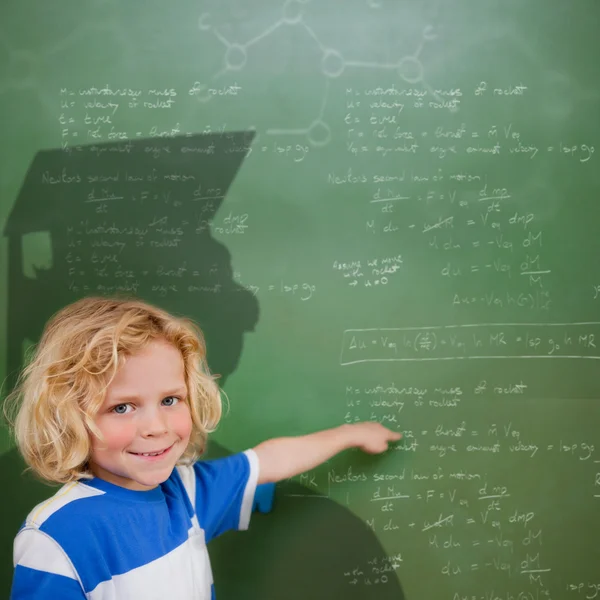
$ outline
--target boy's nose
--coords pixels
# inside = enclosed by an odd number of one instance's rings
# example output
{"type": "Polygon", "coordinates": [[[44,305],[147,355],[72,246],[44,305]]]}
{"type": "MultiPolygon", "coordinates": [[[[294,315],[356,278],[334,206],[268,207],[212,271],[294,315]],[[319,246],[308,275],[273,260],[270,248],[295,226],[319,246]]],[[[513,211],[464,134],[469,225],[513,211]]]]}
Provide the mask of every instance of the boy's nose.
{"type": "Polygon", "coordinates": [[[154,437],[162,435],[168,431],[167,421],[164,415],[161,415],[160,411],[152,410],[143,415],[140,425],[140,433],[144,436],[150,436],[154,437]]]}

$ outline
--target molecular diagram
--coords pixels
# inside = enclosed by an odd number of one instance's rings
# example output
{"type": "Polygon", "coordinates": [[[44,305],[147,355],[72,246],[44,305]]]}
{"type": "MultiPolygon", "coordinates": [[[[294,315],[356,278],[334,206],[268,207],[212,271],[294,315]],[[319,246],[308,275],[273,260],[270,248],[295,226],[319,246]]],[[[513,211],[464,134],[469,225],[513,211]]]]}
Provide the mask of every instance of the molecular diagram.
{"type": "MultiPolygon", "coordinates": [[[[244,69],[248,61],[248,49],[262,41],[281,27],[292,26],[303,27],[317,45],[321,54],[320,65],[322,73],[326,79],[324,94],[317,117],[306,128],[290,129],[269,129],[266,135],[293,135],[306,136],[308,142],[314,147],[326,146],[331,140],[331,129],[324,119],[328,98],[330,80],[341,77],[347,69],[376,69],[396,72],[403,81],[411,85],[420,85],[434,97],[438,98],[438,94],[427,83],[424,76],[424,67],[419,57],[427,43],[438,38],[431,24],[424,28],[417,48],[413,53],[402,57],[397,62],[377,62],[346,60],[340,51],[323,44],[317,35],[304,18],[305,7],[311,0],[285,0],[280,18],[261,33],[243,44],[229,41],[211,24],[210,13],[204,13],[199,17],[198,26],[201,32],[212,32],[225,48],[223,68],[212,77],[216,79],[226,74],[244,69]]],[[[213,96],[208,93],[209,85],[199,85],[196,89],[196,98],[202,102],[208,102],[213,96]]],[[[366,0],[368,8],[375,9],[380,7],[380,0],[366,0]]]]}

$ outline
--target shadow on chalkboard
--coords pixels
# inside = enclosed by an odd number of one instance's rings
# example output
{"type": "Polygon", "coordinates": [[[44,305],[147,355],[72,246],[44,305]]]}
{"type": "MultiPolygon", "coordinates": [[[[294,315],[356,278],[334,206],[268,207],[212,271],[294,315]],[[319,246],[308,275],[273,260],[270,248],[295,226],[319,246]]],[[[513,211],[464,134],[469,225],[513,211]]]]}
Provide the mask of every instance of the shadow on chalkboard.
{"type": "MultiPolygon", "coordinates": [[[[267,514],[253,514],[248,532],[229,532],[208,544],[218,596],[221,600],[328,600],[334,599],[353,600],[406,600],[395,570],[401,568],[400,562],[388,555],[369,526],[344,506],[296,482],[289,481],[277,484],[273,511],[267,514]]],[[[209,449],[210,457],[224,456],[229,452],[214,443],[209,449]]]]}
{"type": "MultiPolygon", "coordinates": [[[[220,230],[233,235],[244,233],[238,198],[228,198],[227,214],[216,217],[253,141],[253,131],[127,141],[44,151],[36,154],[5,227],[9,248],[9,271],[7,335],[8,389],[13,385],[26,347],[38,339],[48,318],[63,306],[85,295],[137,296],[177,314],[189,316],[205,331],[210,369],[221,376],[221,386],[236,368],[243,349],[244,334],[253,331],[260,317],[257,297],[236,281],[228,248],[212,232],[215,219],[219,219],[220,230]]],[[[347,509],[326,498],[311,497],[312,491],[292,482],[279,487],[274,513],[255,516],[250,532],[225,536],[210,544],[216,583],[220,599],[331,598],[404,598],[394,572],[384,571],[389,583],[367,587],[352,571],[367,573],[385,560],[385,552],[370,529],[347,509]]],[[[12,540],[28,511],[55,491],[24,472],[24,465],[15,449],[0,457],[0,470],[4,486],[5,507],[0,513],[0,594],[7,598],[12,577],[12,540]]],[[[210,456],[227,455],[229,450],[211,442],[210,456]]]]}
{"type": "Polygon", "coordinates": [[[251,146],[255,132],[228,132],[163,138],[129,140],[117,143],[92,145],[40,151],[33,160],[5,228],[9,249],[7,369],[10,386],[21,365],[24,348],[28,342],[37,340],[48,318],[63,306],[83,296],[100,295],[138,296],[177,314],[189,316],[201,326],[206,336],[212,371],[220,375],[234,372],[241,353],[244,333],[253,330],[258,320],[258,302],[253,294],[235,281],[230,253],[222,240],[245,232],[241,216],[243,201],[239,194],[228,202],[228,217],[220,216],[221,241],[213,236],[212,225],[251,146]]]}

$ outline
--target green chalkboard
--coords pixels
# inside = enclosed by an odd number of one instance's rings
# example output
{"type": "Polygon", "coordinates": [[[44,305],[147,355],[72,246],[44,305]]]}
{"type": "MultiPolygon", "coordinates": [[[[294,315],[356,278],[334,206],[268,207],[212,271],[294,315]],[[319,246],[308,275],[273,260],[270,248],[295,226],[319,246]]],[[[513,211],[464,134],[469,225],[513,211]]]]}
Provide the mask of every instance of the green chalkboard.
{"type": "MultiPolygon", "coordinates": [[[[600,377],[600,235],[600,109],[600,7],[594,1],[510,0],[397,2],[391,0],[177,1],[113,3],[24,0],[4,2],[0,9],[0,109],[3,116],[0,169],[0,375],[9,389],[27,347],[38,339],[46,319],[64,304],[87,294],[134,294],[197,320],[207,334],[209,363],[229,396],[230,406],[209,448],[212,456],[243,450],[269,437],[302,433],[368,418],[404,432],[403,443],[380,458],[348,451],[314,471],[278,486],[274,513],[255,516],[249,533],[225,535],[210,546],[219,598],[241,600],[299,598],[480,600],[593,598],[599,593],[597,540],[600,534],[600,377]]],[[[0,467],[9,509],[1,511],[0,586],[5,596],[10,586],[12,539],[27,511],[53,491],[22,474],[23,466],[4,432],[0,467]]]]}

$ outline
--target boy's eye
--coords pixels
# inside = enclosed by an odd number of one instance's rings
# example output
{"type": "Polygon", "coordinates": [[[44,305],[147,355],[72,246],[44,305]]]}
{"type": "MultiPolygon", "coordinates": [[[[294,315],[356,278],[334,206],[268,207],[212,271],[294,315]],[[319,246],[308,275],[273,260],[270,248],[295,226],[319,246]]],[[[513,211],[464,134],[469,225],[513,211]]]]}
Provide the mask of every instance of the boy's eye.
{"type": "Polygon", "coordinates": [[[173,406],[179,402],[179,398],[178,398],[174,396],[171,396],[164,398],[162,402],[166,406],[173,406]]]}
{"type": "Polygon", "coordinates": [[[118,405],[117,405],[112,408],[112,412],[116,413],[117,414],[125,414],[127,413],[129,408],[131,408],[129,404],[120,404],[118,405]]]}

